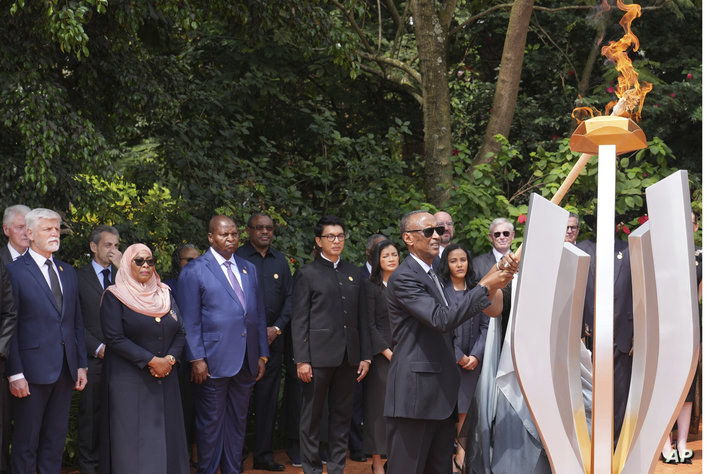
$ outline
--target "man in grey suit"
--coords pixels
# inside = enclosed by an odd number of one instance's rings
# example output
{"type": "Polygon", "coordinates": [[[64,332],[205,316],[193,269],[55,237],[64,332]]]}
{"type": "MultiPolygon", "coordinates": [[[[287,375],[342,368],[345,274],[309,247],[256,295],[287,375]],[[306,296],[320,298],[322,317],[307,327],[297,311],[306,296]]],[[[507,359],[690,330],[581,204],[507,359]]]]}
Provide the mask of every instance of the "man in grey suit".
{"type": "Polygon", "coordinates": [[[457,413],[457,399],[460,377],[454,350],[452,330],[481,311],[492,317],[501,313],[502,294],[500,290],[510,281],[518,269],[518,264],[511,255],[506,255],[500,271],[494,266],[465,297],[459,305],[450,305],[444,295],[441,283],[432,269],[432,261],[438,254],[441,236],[445,230],[442,226],[437,226],[435,217],[425,211],[414,211],[403,217],[400,224],[400,233],[410,253],[389,279],[387,290],[388,307],[392,331],[393,353],[388,374],[384,412],[386,419],[388,451],[388,471],[398,473],[451,473],[452,441],[455,437],[457,413]]]}
{"type": "Polygon", "coordinates": [[[84,323],[86,348],[88,363],[88,380],[85,389],[81,392],[78,419],[79,468],[82,474],[95,473],[99,465],[99,443],[101,379],[105,346],[99,312],[101,298],[106,287],[113,283],[122,254],[119,250],[119,233],[113,226],[99,225],[90,233],[89,244],[93,257],[91,262],[77,271],[80,304],[84,323]]]}
{"type": "Polygon", "coordinates": [[[31,209],[23,204],[18,204],[6,208],[3,215],[3,232],[8,238],[8,245],[0,247],[0,263],[4,266],[15,260],[26,252],[29,247],[29,241],[26,230],[25,223],[25,216],[31,209]]]}

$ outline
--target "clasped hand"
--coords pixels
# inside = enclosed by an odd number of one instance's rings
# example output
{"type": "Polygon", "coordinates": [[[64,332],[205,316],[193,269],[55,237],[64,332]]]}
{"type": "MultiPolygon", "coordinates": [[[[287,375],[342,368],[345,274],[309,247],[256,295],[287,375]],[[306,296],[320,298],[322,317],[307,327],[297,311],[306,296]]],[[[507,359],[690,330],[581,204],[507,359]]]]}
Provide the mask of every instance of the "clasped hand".
{"type": "Polygon", "coordinates": [[[159,358],[154,356],[148,364],[151,375],[157,378],[163,378],[169,375],[172,369],[172,365],[168,359],[164,357],[159,358]]]}

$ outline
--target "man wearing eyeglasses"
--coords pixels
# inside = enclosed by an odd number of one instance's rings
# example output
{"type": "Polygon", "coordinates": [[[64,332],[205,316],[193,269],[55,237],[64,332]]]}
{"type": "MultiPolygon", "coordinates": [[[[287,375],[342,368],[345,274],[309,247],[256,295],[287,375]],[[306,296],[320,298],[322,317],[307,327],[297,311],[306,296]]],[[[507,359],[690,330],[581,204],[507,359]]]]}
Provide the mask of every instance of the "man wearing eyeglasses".
{"type": "Polygon", "coordinates": [[[256,267],[265,308],[267,339],[270,351],[269,359],[266,365],[265,375],[254,385],[253,400],[255,415],[255,447],[253,451],[254,470],[283,471],[285,467],[275,461],[272,445],[281,380],[283,358],[285,346],[285,338],[283,334],[290,322],[291,316],[291,304],[292,276],[285,256],[271,245],[274,237],[274,222],[268,215],[261,213],[251,215],[247,222],[248,242],[238,248],[237,255],[249,261],[256,267]]]}
{"type": "Polygon", "coordinates": [[[184,266],[179,276],[177,298],[183,317],[186,336],[186,358],[191,361],[191,381],[195,383],[196,436],[198,447],[198,474],[212,474],[220,471],[224,474],[242,473],[242,454],[246,431],[246,421],[252,387],[264,375],[265,365],[269,358],[264,307],[257,271],[252,263],[234,254],[238,247],[239,235],[234,220],[220,214],[210,219],[208,237],[210,247],[206,253],[184,266]]]}
{"type": "Polygon", "coordinates": [[[437,255],[444,228],[437,225],[435,217],[425,211],[414,211],[404,216],[400,223],[400,232],[410,254],[390,277],[386,291],[392,332],[393,351],[388,374],[384,412],[386,418],[389,472],[416,474],[426,473],[443,474],[452,472],[452,441],[456,434],[457,399],[460,376],[454,349],[452,330],[481,312],[493,317],[501,313],[502,297],[501,289],[510,281],[518,269],[518,262],[509,254],[504,257],[499,269],[495,266],[481,279],[476,287],[467,292],[459,304],[454,304],[446,299],[441,282],[432,269],[432,262],[437,255]]]}
{"type": "Polygon", "coordinates": [[[106,225],[99,225],[89,235],[89,247],[93,257],[90,263],[76,271],[79,285],[79,296],[84,324],[86,349],[88,362],[88,379],[86,388],[81,392],[78,419],[79,468],[82,474],[96,472],[99,467],[99,447],[101,392],[101,382],[105,344],[99,311],[101,298],[106,287],[113,284],[122,255],[119,249],[119,233],[116,228],[106,225]]]}
{"type": "Polygon", "coordinates": [[[364,379],[370,366],[370,341],[367,324],[358,318],[360,268],[341,259],[346,237],[344,220],[334,216],[325,216],[314,226],[315,242],[318,253],[312,262],[300,268],[294,279],[292,322],[292,334],[297,374],[302,383],[302,398],[300,428],[301,460],[305,474],[322,473],[322,464],[319,453],[320,422],[324,405],[328,400],[329,450],[327,469],[330,473],[343,473],[347,454],[348,436],[353,404],[354,384],[364,379]]]}
{"type": "Polygon", "coordinates": [[[577,238],[579,234],[579,218],[576,213],[570,212],[566,229],[565,237],[565,241],[575,245],[577,244],[577,238]]]}

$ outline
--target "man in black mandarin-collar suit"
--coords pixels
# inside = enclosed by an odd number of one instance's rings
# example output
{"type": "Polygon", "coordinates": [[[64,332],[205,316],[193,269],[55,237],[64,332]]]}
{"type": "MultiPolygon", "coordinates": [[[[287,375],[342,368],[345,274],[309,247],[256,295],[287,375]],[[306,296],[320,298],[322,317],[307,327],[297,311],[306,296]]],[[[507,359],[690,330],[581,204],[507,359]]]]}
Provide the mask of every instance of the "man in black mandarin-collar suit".
{"type": "Polygon", "coordinates": [[[53,258],[53,253],[59,249],[60,216],[55,212],[47,209],[34,209],[26,215],[27,231],[31,246],[27,253],[6,267],[12,282],[17,311],[17,328],[11,341],[7,366],[13,403],[14,427],[11,458],[12,472],[23,473],[58,473],[61,469],[63,451],[68,427],[72,390],[83,390],[87,380],[87,364],[83,325],[79,303],[77,278],[74,269],[69,265],[53,258]]]}
{"type": "Polygon", "coordinates": [[[92,261],[77,271],[80,301],[84,323],[86,348],[88,363],[88,379],[86,387],[81,393],[78,420],[79,467],[82,474],[97,472],[99,465],[99,449],[101,382],[105,346],[99,311],[100,303],[105,287],[113,283],[122,254],[119,250],[119,233],[113,226],[101,225],[95,228],[90,235],[90,249],[93,255],[92,261]],[[104,273],[108,269],[108,273],[105,280],[104,273]]]}
{"type": "Polygon", "coordinates": [[[285,337],[282,332],[287,329],[291,319],[291,306],[292,278],[290,268],[284,255],[271,245],[274,235],[274,221],[266,214],[258,213],[252,215],[247,222],[247,230],[249,241],[237,249],[236,254],[255,265],[260,282],[259,289],[263,294],[266,321],[267,341],[269,345],[270,355],[266,365],[264,377],[256,382],[253,391],[253,398],[255,429],[255,447],[253,453],[253,466],[255,470],[282,471],[286,468],[274,460],[273,442],[282,374],[283,359],[285,346],[285,337]]]}
{"type": "Polygon", "coordinates": [[[384,412],[386,416],[389,472],[415,474],[439,474],[452,472],[452,445],[456,432],[457,401],[460,376],[454,350],[452,330],[481,311],[494,317],[501,312],[502,295],[500,289],[510,281],[519,266],[510,254],[504,257],[507,266],[500,271],[494,268],[480,280],[478,286],[467,293],[459,305],[449,306],[442,290],[442,285],[431,267],[433,259],[438,255],[442,227],[437,227],[434,216],[424,211],[415,211],[403,217],[400,224],[401,235],[410,253],[389,279],[387,290],[388,307],[392,331],[393,352],[388,375],[384,412]]]}
{"type": "Polygon", "coordinates": [[[322,473],[322,464],[319,454],[319,430],[324,405],[328,400],[329,448],[328,473],[339,473],[344,471],[353,401],[354,385],[366,376],[370,363],[370,341],[367,324],[358,319],[358,307],[360,268],[339,258],[345,243],[345,224],[339,217],[325,215],[315,226],[315,242],[320,251],[313,262],[304,266],[295,274],[293,295],[292,322],[294,355],[298,376],[302,382],[302,399],[300,429],[301,458],[304,472],[310,474],[322,473]]]}

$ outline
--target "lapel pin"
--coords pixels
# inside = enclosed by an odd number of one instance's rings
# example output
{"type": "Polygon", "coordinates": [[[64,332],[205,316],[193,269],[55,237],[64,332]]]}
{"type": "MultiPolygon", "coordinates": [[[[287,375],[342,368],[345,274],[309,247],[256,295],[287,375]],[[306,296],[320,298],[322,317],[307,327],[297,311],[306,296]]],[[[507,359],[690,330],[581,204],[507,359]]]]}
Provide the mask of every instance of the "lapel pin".
{"type": "Polygon", "coordinates": [[[63,268],[60,264],[59,269],[62,273],[63,269],[63,268]]]}
{"type": "Polygon", "coordinates": [[[349,281],[353,282],[354,280],[352,276],[350,276],[348,277],[349,281]]]}
{"type": "Polygon", "coordinates": [[[279,275],[276,273],[273,275],[274,279],[279,279],[279,275]]]}
{"type": "Polygon", "coordinates": [[[623,255],[621,251],[619,251],[617,255],[617,259],[621,260],[623,257],[623,255]]]}
{"type": "Polygon", "coordinates": [[[157,323],[160,323],[161,321],[161,317],[156,317],[154,318],[157,323]]]}
{"type": "Polygon", "coordinates": [[[245,268],[242,269],[243,274],[247,274],[247,272],[245,268]]]}

